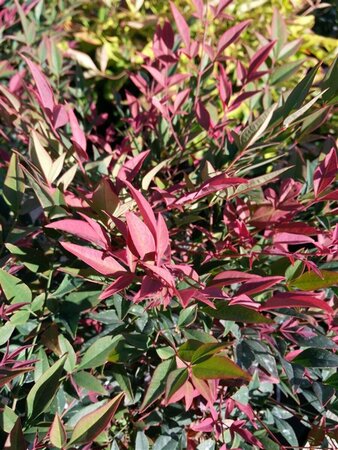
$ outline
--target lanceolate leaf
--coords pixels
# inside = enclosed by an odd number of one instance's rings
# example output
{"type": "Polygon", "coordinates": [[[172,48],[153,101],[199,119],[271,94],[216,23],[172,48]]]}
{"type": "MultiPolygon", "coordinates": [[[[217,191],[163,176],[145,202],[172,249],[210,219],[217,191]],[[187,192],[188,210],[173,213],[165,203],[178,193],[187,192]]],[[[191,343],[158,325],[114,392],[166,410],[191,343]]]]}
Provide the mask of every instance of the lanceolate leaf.
{"type": "Polygon", "coordinates": [[[63,424],[58,414],[56,414],[53,421],[52,425],[50,429],[49,436],[50,441],[56,448],[61,449],[65,446],[67,438],[67,435],[63,424]]]}
{"type": "Polygon", "coordinates": [[[17,155],[13,153],[10,161],[3,187],[3,197],[6,202],[12,209],[16,213],[18,213],[23,197],[25,189],[25,185],[23,172],[20,167],[17,155]]]}
{"type": "Polygon", "coordinates": [[[221,37],[218,42],[217,51],[218,55],[222,52],[230,45],[238,39],[240,35],[248,26],[251,22],[251,20],[247,20],[236,25],[227,30],[221,37]]]}
{"type": "Polygon", "coordinates": [[[333,314],[333,309],[322,299],[318,298],[318,294],[313,293],[287,292],[282,292],[278,293],[275,293],[265,304],[260,307],[260,311],[271,310],[282,308],[290,308],[297,307],[314,308],[321,309],[329,313],[329,314],[333,314]]]}
{"type": "Polygon", "coordinates": [[[212,317],[223,320],[227,320],[232,321],[248,323],[272,323],[272,320],[264,316],[255,310],[247,308],[243,306],[237,305],[230,306],[223,302],[216,302],[216,309],[208,307],[204,308],[204,312],[205,312],[212,317]]]}
{"type": "Polygon", "coordinates": [[[54,397],[60,384],[60,381],[64,365],[68,355],[65,355],[55,363],[39,378],[37,382],[29,392],[27,399],[27,408],[28,416],[32,419],[38,416],[48,408],[54,397]]]}
{"type": "Polygon", "coordinates": [[[182,39],[186,47],[189,48],[190,42],[190,31],[187,23],[182,15],[173,2],[170,2],[171,9],[176,23],[177,28],[182,39]]]}
{"type": "Polygon", "coordinates": [[[69,447],[75,444],[85,444],[94,441],[97,436],[108,426],[114,416],[116,411],[124,396],[124,393],[120,393],[115,397],[104,405],[83,417],[79,420],[74,429],[67,447],[69,447]]]}
{"type": "Polygon", "coordinates": [[[7,437],[6,441],[4,445],[4,450],[26,450],[27,448],[27,443],[26,443],[22,429],[20,417],[16,421],[14,426],[7,437]]]}
{"type": "Polygon", "coordinates": [[[330,152],[326,156],[314,173],[314,178],[313,182],[315,195],[317,196],[329,186],[333,181],[336,177],[338,172],[338,165],[337,152],[335,148],[332,148],[330,152]]]}
{"type": "Polygon", "coordinates": [[[170,373],[167,379],[165,394],[166,399],[169,400],[174,394],[185,382],[188,378],[188,369],[186,368],[181,368],[175,370],[170,373]]]}
{"type": "Polygon", "coordinates": [[[79,245],[66,242],[61,242],[61,244],[65,249],[96,270],[100,273],[104,275],[115,275],[116,273],[127,272],[113,257],[109,256],[105,256],[105,252],[86,247],[79,246],[79,245]]]}
{"type": "Polygon", "coordinates": [[[11,303],[31,302],[32,298],[32,293],[28,286],[25,284],[18,278],[1,269],[0,270],[0,285],[8,301],[13,302],[11,303]]]}
{"type": "Polygon", "coordinates": [[[133,249],[136,249],[137,254],[138,254],[142,260],[147,254],[155,252],[155,243],[154,238],[148,227],[134,214],[134,213],[130,212],[126,214],[126,219],[127,223],[130,242],[132,245],[130,248],[133,253],[133,249]]]}
{"type": "Polygon", "coordinates": [[[290,286],[301,290],[308,291],[316,290],[320,289],[327,288],[338,285],[338,272],[323,270],[321,270],[321,276],[313,272],[307,272],[295,279],[290,282],[290,286]]]}
{"type": "Polygon", "coordinates": [[[53,92],[50,85],[45,76],[37,65],[33,62],[27,58],[23,56],[23,58],[26,62],[33,77],[38,91],[41,103],[45,109],[51,113],[54,109],[55,103],[53,92]]]}
{"type": "Polygon", "coordinates": [[[305,367],[321,367],[325,368],[332,367],[338,367],[338,355],[335,354],[329,351],[324,349],[308,348],[302,352],[291,361],[294,363],[299,364],[305,367]]]}
{"type": "Polygon", "coordinates": [[[212,357],[197,364],[192,366],[192,371],[195,377],[206,380],[211,379],[217,379],[230,380],[239,379],[245,381],[250,381],[251,377],[247,372],[243,371],[240,367],[227,357],[223,356],[212,356],[212,357]]]}
{"type": "Polygon", "coordinates": [[[246,128],[244,130],[240,136],[241,149],[247,148],[254,144],[262,135],[267,128],[269,124],[273,114],[276,108],[275,104],[268,109],[252,123],[246,128]]]}
{"type": "Polygon", "coordinates": [[[166,380],[168,375],[175,365],[174,361],[171,357],[170,359],[164,361],[156,368],[151,380],[140,408],[140,412],[146,409],[154,402],[155,402],[164,391],[165,390],[166,380]]]}

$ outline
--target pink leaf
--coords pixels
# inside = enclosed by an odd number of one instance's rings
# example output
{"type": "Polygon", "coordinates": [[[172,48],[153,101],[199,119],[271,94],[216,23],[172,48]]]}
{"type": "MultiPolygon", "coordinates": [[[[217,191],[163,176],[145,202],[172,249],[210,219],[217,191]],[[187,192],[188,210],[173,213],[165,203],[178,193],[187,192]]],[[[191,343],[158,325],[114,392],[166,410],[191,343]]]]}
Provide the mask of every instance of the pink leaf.
{"type": "Polygon", "coordinates": [[[158,278],[162,279],[164,281],[171,287],[175,288],[175,280],[167,269],[152,265],[153,264],[147,263],[143,263],[143,267],[144,266],[158,278]]]}
{"type": "Polygon", "coordinates": [[[99,297],[100,301],[110,297],[119,292],[123,289],[127,288],[132,282],[134,278],[134,274],[127,274],[119,277],[102,292],[99,297]]]}
{"type": "Polygon", "coordinates": [[[201,20],[203,19],[204,11],[204,7],[203,0],[193,0],[194,5],[196,9],[198,18],[201,20]]]}
{"type": "Polygon", "coordinates": [[[323,191],[332,183],[335,178],[337,174],[338,163],[337,158],[337,153],[335,149],[336,148],[332,148],[325,158],[317,168],[314,173],[314,178],[313,182],[314,188],[314,192],[316,197],[323,191]]]}
{"type": "Polygon", "coordinates": [[[109,248],[110,244],[109,239],[107,235],[97,223],[91,219],[87,218],[83,215],[87,219],[89,219],[88,223],[81,220],[71,219],[65,219],[53,222],[53,223],[46,225],[45,229],[46,228],[54,229],[67,232],[80,238],[92,243],[96,244],[102,248],[105,249],[109,248]]]}
{"type": "Polygon", "coordinates": [[[170,246],[169,235],[168,229],[166,225],[165,221],[162,215],[160,214],[158,215],[156,240],[157,244],[156,248],[157,258],[157,263],[160,264],[162,260],[170,246]]]}
{"type": "Polygon", "coordinates": [[[232,27],[225,32],[221,37],[218,44],[217,49],[217,53],[218,55],[222,52],[230,45],[238,39],[240,35],[248,26],[251,22],[251,20],[246,20],[232,27]]]}
{"type": "Polygon", "coordinates": [[[171,9],[175,20],[178,31],[186,47],[189,48],[190,42],[190,32],[189,27],[187,23],[182,15],[173,2],[170,2],[171,9]]]}
{"type": "Polygon", "coordinates": [[[131,193],[133,198],[136,202],[143,218],[145,223],[148,227],[152,233],[155,238],[157,225],[155,215],[150,205],[141,193],[136,189],[126,180],[125,183],[128,187],[131,193]]]}
{"type": "Polygon", "coordinates": [[[51,114],[54,108],[55,102],[53,92],[49,83],[44,75],[38,66],[34,63],[24,56],[22,57],[26,62],[33,77],[38,91],[42,106],[47,109],[51,114]]]}
{"type": "Polygon", "coordinates": [[[61,242],[61,245],[68,251],[93,268],[100,273],[104,275],[114,275],[121,272],[127,272],[113,257],[109,256],[105,256],[104,252],[90,248],[66,242],[61,242]]]}
{"type": "Polygon", "coordinates": [[[132,158],[125,162],[119,171],[117,175],[117,181],[116,186],[119,192],[122,187],[122,182],[126,180],[132,181],[139,171],[144,161],[149,154],[150,150],[147,150],[132,158]]]}
{"type": "Polygon", "coordinates": [[[261,312],[262,311],[283,308],[298,307],[313,308],[317,308],[322,309],[326,311],[330,314],[333,314],[333,309],[322,299],[318,298],[318,294],[309,292],[309,293],[301,292],[303,293],[293,292],[278,292],[263,305],[259,308],[261,312]]]}
{"type": "Polygon", "coordinates": [[[136,256],[139,256],[142,260],[148,254],[155,252],[155,243],[154,238],[148,227],[132,212],[128,212],[126,215],[126,219],[128,228],[128,246],[134,254],[136,249],[136,256]]]}
{"type": "Polygon", "coordinates": [[[166,86],[166,82],[165,78],[160,71],[155,68],[151,66],[148,66],[144,65],[141,67],[144,67],[152,76],[162,87],[164,87],[166,86]]]}
{"type": "Polygon", "coordinates": [[[84,159],[84,160],[88,160],[88,156],[86,152],[86,139],[85,135],[83,131],[80,127],[77,119],[72,109],[69,109],[68,114],[70,122],[73,137],[72,140],[78,152],[78,156],[84,159]]]}

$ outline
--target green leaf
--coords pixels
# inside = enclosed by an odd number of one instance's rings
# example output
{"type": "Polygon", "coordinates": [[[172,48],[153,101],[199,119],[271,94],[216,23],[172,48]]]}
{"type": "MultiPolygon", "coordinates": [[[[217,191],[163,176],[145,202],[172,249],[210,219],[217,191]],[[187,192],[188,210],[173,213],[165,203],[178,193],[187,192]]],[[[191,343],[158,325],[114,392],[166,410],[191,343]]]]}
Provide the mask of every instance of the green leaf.
{"type": "Polygon", "coordinates": [[[294,74],[300,68],[304,61],[294,61],[289,63],[281,65],[281,66],[276,69],[275,69],[270,78],[270,80],[271,84],[275,84],[280,83],[284,81],[294,74]]]}
{"type": "Polygon", "coordinates": [[[130,402],[134,402],[134,395],[132,385],[129,377],[127,372],[125,370],[124,366],[115,364],[112,370],[112,373],[115,379],[120,387],[125,393],[127,395],[128,399],[130,402]]]}
{"type": "Polygon", "coordinates": [[[212,357],[204,361],[192,366],[192,371],[195,377],[206,380],[209,379],[224,379],[222,380],[240,379],[244,381],[250,381],[252,377],[231,360],[224,356],[212,356],[212,357]]]}
{"type": "Polygon", "coordinates": [[[311,108],[312,105],[316,103],[318,99],[322,96],[325,91],[321,92],[304,105],[304,106],[293,113],[287,117],[286,118],[283,123],[284,127],[288,127],[291,123],[295,121],[299,118],[307,111],[311,108]]]}
{"type": "Polygon", "coordinates": [[[206,343],[201,346],[196,350],[192,356],[191,360],[192,364],[196,364],[208,359],[213,355],[217,353],[223,349],[226,345],[227,344],[215,343],[206,343]]]}
{"type": "Polygon", "coordinates": [[[209,307],[203,308],[203,311],[212,317],[222,320],[226,320],[231,321],[247,323],[272,323],[273,321],[260,313],[254,310],[247,308],[243,306],[237,305],[230,306],[223,302],[216,302],[216,309],[209,307]]]}
{"type": "Polygon", "coordinates": [[[6,177],[4,181],[3,192],[3,197],[6,203],[12,208],[13,212],[17,213],[19,210],[22,202],[23,196],[25,189],[25,185],[23,172],[20,167],[16,153],[13,153],[10,161],[6,177]]]}
{"type": "Polygon", "coordinates": [[[243,131],[240,135],[240,150],[247,148],[254,144],[262,135],[267,128],[269,124],[277,105],[273,105],[269,108],[253,122],[243,130],[243,131]]]}
{"type": "Polygon", "coordinates": [[[150,406],[153,402],[157,400],[159,396],[163,393],[165,389],[166,381],[168,375],[173,368],[175,364],[174,359],[168,359],[159,364],[160,365],[156,368],[146,393],[139,412],[143,411],[150,406]]]}
{"type": "Polygon", "coordinates": [[[285,274],[286,281],[288,282],[292,280],[301,274],[304,266],[302,261],[300,260],[298,260],[296,261],[286,269],[285,274]]]}
{"type": "Polygon", "coordinates": [[[177,323],[179,327],[185,327],[190,325],[195,321],[197,314],[197,308],[196,304],[186,308],[182,310],[181,311],[179,315],[178,321],[177,323]]]}
{"type": "Polygon", "coordinates": [[[52,445],[59,449],[61,449],[65,446],[67,439],[67,435],[63,424],[58,414],[56,414],[50,429],[49,438],[52,445]]]}
{"type": "Polygon", "coordinates": [[[322,277],[313,272],[307,272],[297,278],[293,280],[289,284],[290,286],[301,290],[309,291],[327,288],[338,285],[338,272],[329,271],[325,270],[321,270],[322,277]]]}
{"type": "Polygon", "coordinates": [[[308,348],[302,352],[291,361],[304,367],[314,367],[323,368],[334,367],[338,367],[338,355],[335,354],[329,351],[324,349],[312,348],[308,348]]]}
{"type": "Polygon", "coordinates": [[[149,442],[144,432],[142,431],[138,431],[136,436],[135,449],[136,450],[149,450],[149,442]]]}
{"type": "Polygon", "coordinates": [[[180,387],[185,383],[188,378],[188,369],[186,368],[181,368],[173,371],[169,374],[166,385],[165,394],[166,399],[169,400],[180,387]]]}
{"type": "Polygon", "coordinates": [[[59,335],[58,340],[59,346],[62,353],[63,354],[67,354],[67,358],[65,364],[65,370],[69,373],[74,371],[76,364],[76,354],[71,344],[63,335],[59,335]]]}
{"type": "Polygon", "coordinates": [[[27,397],[27,411],[29,419],[35,418],[45,411],[46,411],[53,399],[59,387],[63,369],[67,356],[65,354],[44,373],[30,391],[27,397]]]}
{"type": "Polygon", "coordinates": [[[319,63],[309,71],[309,72],[296,86],[291,92],[287,98],[283,106],[279,107],[274,113],[270,124],[276,124],[279,120],[284,119],[289,115],[291,111],[299,109],[306,97],[311,87],[314,80],[316,74],[319,68],[319,63]]]}
{"type": "Polygon", "coordinates": [[[327,385],[334,387],[337,391],[338,389],[338,372],[336,372],[323,382],[326,386],[327,385]]]}
{"type": "Polygon", "coordinates": [[[241,194],[243,194],[251,191],[270,182],[276,178],[279,178],[280,175],[290,169],[290,167],[280,169],[270,173],[251,179],[248,183],[243,184],[237,187],[234,193],[235,194],[230,195],[228,199],[231,199],[241,194]]]}
{"type": "Polygon", "coordinates": [[[120,393],[115,397],[104,405],[100,407],[92,412],[86,415],[79,420],[75,426],[69,443],[68,444],[68,448],[76,444],[85,444],[94,441],[97,436],[108,426],[114,415],[125,393],[120,393]]]}
{"type": "Polygon", "coordinates": [[[104,364],[109,360],[115,359],[111,362],[116,362],[116,357],[109,358],[113,351],[116,350],[118,344],[123,337],[119,335],[114,337],[110,336],[106,336],[98,339],[87,349],[78,367],[79,369],[83,369],[94,368],[100,366],[104,364]]]}
{"type": "Polygon", "coordinates": [[[20,279],[8,273],[2,269],[0,269],[0,285],[8,301],[15,303],[26,302],[30,303],[32,299],[32,295],[31,291],[27,285],[23,283],[20,279]]]}
{"type": "Polygon", "coordinates": [[[96,392],[102,394],[106,394],[107,392],[98,379],[89,373],[84,371],[81,371],[74,374],[74,379],[77,385],[91,392],[96,392]]]}
{"type": "Polygon", "coordinates": [[[27,448],[27,444],[26,444],[22,430],[20,418],[19,417],[16,421],[14,426],[10,432],[4,445],[4,450],[26,450],[27,448]]]}
{"type": "Polygon", "coordinates": [[[189,362],[191,362],[193,355],[198,348],[203,345],[203,343],[199,341],[193,339],[189,339],[183,344],[179,347],[178,352],[178,356],[183,360],[189,362]]]}

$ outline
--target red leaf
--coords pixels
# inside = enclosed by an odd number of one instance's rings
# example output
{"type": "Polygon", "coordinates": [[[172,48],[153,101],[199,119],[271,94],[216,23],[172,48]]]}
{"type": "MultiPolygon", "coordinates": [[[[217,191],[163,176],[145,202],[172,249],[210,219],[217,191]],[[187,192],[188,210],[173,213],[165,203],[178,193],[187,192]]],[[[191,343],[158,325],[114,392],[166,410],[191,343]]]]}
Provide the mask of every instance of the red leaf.
{"type": "Polygon", "coordinates": [[[262,311],[274,309],[296,307],[317,308],[322,309],[326,311],[330,314],[334,313],[333,309],[322,299],[318,298],[318,294],[309,292],[308,293],[302,292],[303,293],[293,292],[278,292],[263,305],[259,308],[261,312],[262,311]]]}
{"type": "Polygon", "coordinates": [[[217,49],[217,53],[218,55],[222,52],[230,45],[239,38],[240,34],[246,29],[251,22],[251,20],[246,20],[232,27],[225,32],[221,37],[218,44],[217,49]]]}
{"type": "Polygon", "coordinates": [[[338,163],[337,158],[337,154],[335,148],[332,148],[325,158],[317,168],[314,173],[314,178],[313,182],[314,188],[314,192],[316,197],[330,185],[335,178],[337,174],[338,163]]]}
{"type": "Polygon", "coordinates": [[[88,160],[88,156],[86,152],[86,139],[85,135],[83,131],[80,127],[77,119],[72,109],[69,109],[68,114],[70,122],[73,138],[72,136],[72,140],[74,144],[78,154],[78,156],[86,160],[88,160]]]}
{"type": "Polygon", "coordinates": [[[224,286],[228,286],[232,284],[235,284],[250,280],[255,280],[261,278],[257,275],[251,274],[243,272],[237,271],[223,271],[215,276],[210,284],[213,286],[217,285],[224,286]]]}
{"type": "Polygon", "coordinates": [[[271,50],[274,46],[276,42],[277,41],[273,41],[267,44],[257,51],[251,59],[248,71],[248,74],[251,74],[255,72],[258,68],[267,58],[271,50]]]}
{"type": "Polygon", "coordinates": [[[171,9],[175,20],[178,31],[186,47],[189,48],[190,42],[190,32],[189,27],[187,23],[182,15],[173,2],[170,2],[171,9]]]}
{"type": "Polygon", "coordinates": [[[121,272],[127,272],[113,257],[109,256],[105,256],[105,252],[101,251],[67,242],[61,242],[61,245],[68,251],[93,268],[100,273],[104,275],[114,275],[121,272]]]}
{"type": "Polygon", "coordinates": [[[143,218],[145,223],[148,227],[152,233],[155,238],[156,234],[156,230],[157,224],[156,220],[155,215],[150,205],[141,193],[136,189],[126,180],[125,183],[128,187],[131,193],[133,198],[136,202],[143,218]]]}
{"type": "Polygon", "coordinates": [[[245,284],[241,286],[237,293],[238,295],[242,294],[251,295],[261,292],[273,286],[283,280],[284,280],[284,277],[276,276],[272,276],[268,277],[264,277],[256,280],[246,282],[245,284]]]}
{"type": "Polygon", "coordinates": [[[204,129],[208,131],[210,127],[211,123],[210,115],[208,111],[200,100],[199,100],[196,105],[196,113],[197,119],[199,123],[204,129]]]}
{"type": "Polygon", "coordinates": [[[132,212],[126,213],[126,218],[128,229],[128,246],[135,255],[135,248],[136,250],[136,256],[140,256],[142,260],[148,254],[155,252],[155,243],[154,238],[148,227],[132,212]]]}

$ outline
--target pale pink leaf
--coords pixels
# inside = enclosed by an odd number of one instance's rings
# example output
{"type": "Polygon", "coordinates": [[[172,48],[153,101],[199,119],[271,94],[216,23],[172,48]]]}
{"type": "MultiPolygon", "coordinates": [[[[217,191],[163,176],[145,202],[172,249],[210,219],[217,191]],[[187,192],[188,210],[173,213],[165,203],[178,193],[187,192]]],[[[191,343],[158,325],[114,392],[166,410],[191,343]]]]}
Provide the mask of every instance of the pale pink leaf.
{"type": "Polygon", "coordinates": [[[159,265],[161,261],[165,255],[169,247],[170,247],[169,234],[167,226],[163,217],[161,214],[158,215],[156,240],[157,244],[156,246],[157,260],[157,261],[159,265]]]}

